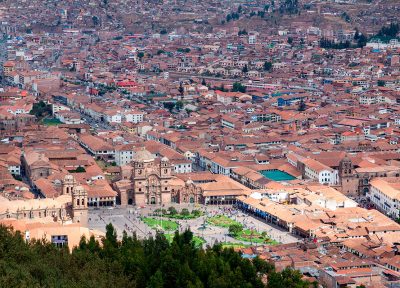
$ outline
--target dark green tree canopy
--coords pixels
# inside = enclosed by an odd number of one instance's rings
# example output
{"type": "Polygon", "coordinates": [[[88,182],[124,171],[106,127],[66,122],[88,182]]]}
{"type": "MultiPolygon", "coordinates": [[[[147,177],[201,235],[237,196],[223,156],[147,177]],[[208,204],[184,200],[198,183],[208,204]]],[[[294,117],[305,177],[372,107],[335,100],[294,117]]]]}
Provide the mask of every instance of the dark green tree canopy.
{"type": "Polygon", "coordinates": [[[168,242],[163,234],[158,233],[153,237],[140,241],[135,234],[129,235],[124,232],[120,241],[113,226],[109,224],[106,228],[106,234],[101,246],[93,236],[89,239],[82,238],[79,244],[71,253],[67,247],[59,248],[45,241],[35,241],[25,242],[21,234],[3,226],[0,226],[0,287],[82,287],[105,288],[114,287],[163,288],[234,287],[259,288],[268,287],[272,288],[279,287],[308,287],[309,283],[302,280],[299,272],[287,268],[281,273],[275,272],[274,266],[258,258],[251,261],[242,257],[232,249],[222,249],[220,245],[209,247],[204,250],[196,247],[193,241],[193,233],[187,230],[181,234],[176,231],[172,243],[168,242]],[[269,281],[266,287],[262,280],[262,276],[268,274],[269,281]]]}

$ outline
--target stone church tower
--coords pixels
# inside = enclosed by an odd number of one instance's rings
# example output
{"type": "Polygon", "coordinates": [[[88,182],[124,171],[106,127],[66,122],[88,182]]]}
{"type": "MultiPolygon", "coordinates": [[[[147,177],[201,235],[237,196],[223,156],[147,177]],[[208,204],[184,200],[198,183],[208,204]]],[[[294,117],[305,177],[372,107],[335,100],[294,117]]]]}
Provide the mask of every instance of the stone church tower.
{"type": "Polygon", "coordinates": [[[88,223],[88,207],[87,203],[88,197],[86,190],[81,186],[79,185],[74,188],[72,192],[72,211],[73,221],[77,223],[81,223],[83,226],[87,227],[88,223]]]}
{"type": "Polygon", "coordinates": [[[80,186],[72,175],[65,175],[62,185],[62,194],[71,196],[71,215],[73,222],[80,223],[87,228],[88,222],[88,195],[86,190],[81,186],[80,186]]]}
{"type": "Polygon", "coordinates": [[[341,186],[341,192],[345,194],[345,195],[349,195],[356,196],[358,193],[358,180],[355,175],[353,169],[354,171],[354,167],[352,162],[351,159],[346,156],[339,162],[339,182],[341,186]]]}
{"type": "Polygon", "coordinates": [[[66,175],[64,178],[62,188],[62,195],[72,195],[72,192],[75,186],[77,186],[77,183],[75,179],[72,175],[66,175]]]}

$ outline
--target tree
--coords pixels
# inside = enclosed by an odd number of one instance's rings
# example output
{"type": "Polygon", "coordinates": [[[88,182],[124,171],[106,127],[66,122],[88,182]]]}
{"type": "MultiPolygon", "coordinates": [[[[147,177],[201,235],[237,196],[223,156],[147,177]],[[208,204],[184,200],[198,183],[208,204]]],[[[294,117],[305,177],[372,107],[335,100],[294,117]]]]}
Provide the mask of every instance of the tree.
{"type": "Polygon", "coordinates": [[[162,288],[164,287],[164,283],[161,271],[160,270],[156,270],[158,271],[150,278],[149,283],[147,286],[147,288],[162,288]]]}
{"type": "Polygon", "coordinates": [[[175,103],[175,107],[177,110],[181,110],[182,109],[184,105],[182,101],[178,101],[175,103]]]}
{"type": "Polygon", "coordinates": [[[230,235],[235,236],[239,235],[243,230],[243,226],[239,224],[233,224],[229,226],[229,230],[228,230],[230,235]]]}
{"type": "Polygon", "coordinates": [[[264,71],[271,71],[272,69],[272,63],[268,61],[267,60],[264,64],[264,71]]]}
{"type": "Polygon", "coordinates": [[[267,274],[268,282],[267,287],[274,288],[279,287],[290,288],[294,287],[298,288],[309,287],[310,283],[302,280],[300,272],[290,269],[286,269],[281,272],[274,271],[274,266],[256,257],[253,261],[246,259],[232,249],[223,249],[220,243],[204,250],[194,245],[193,234],[189,229],[182,233],[176,232],[171,244],[162,233],[156,233],[155,237],[150,237],[140,241],[135,234],[123,233],[122,240],[118,240],[114,227],[110,224],[106,228],[106,235],[101,246],[92,235],[89,240],[83,237],[78,246],[73,249],[71,254],[67,246],[60,248],[44,240],[32,240],[27,242],[21,232],[16,232],[4,226],[0,226],[0,282],[5,287],[142,287],[150,288],[181,287],[195,288],[202,287],[234,287],[261,288],[265,286],[261,280],[261,276],[267,274]]]}
{"type": "Polygon", "coordinates": [[[201,211],[196,209],[197,210],[192,210],[192,214],[194,217],[198,217],[202,215],[202,212],[201,211]]]}
{"type": "Polygon", "coordinates": [[[105,242],[107,242],[113,246],[113,247],[117,247],[118,245],[117,237],[117,233],[115,229],[111,223],[110,223],[106,225],[106,235],[105,242]]]}
{"type": "Polygon", "coordinates": [[[144,56],[145,55],[144,52],[138,52],[137,55],[137,57],[141,60],[144,56]]]}
{"type": "Polygon", "coordinates": [[[248,67],[249,66],[245,65],[242,70],[243,73],[247,73],[248,71],[248,67]]]}
{"type": "Polygon", "coordinates": [[[305,111],[306,109],[306,105],[303,99],[301,99],[299,103],[298,111],[305,111]]]}
{"type": "Polygon", "coordinates": [[[246,87],[240,83],[238,82],[237,82],[233,83],[232,93],[233,92],[240,92],[245,93],[246,91],[246,87]]]}
{"type": "Polygon", "coordinates": [[[92,16],[93,25],[96,26],[100,25],[99,24],[99,18],[96,16],[92,16]]]}
{"type": "Polygon", "coordinates": [[[349,15],[345,12],[343,12],[341,16],[343,20],[344,19],[346,22],[350,22],[351,20],[349,15]]]}
{"type": "Polygon", "coordinates": [[[178,90],[182,98],[184,95],[184,88],[182,83],[181,81],[178,89],[178,90]]]}
{"type": "Polygon", "coordinates": [[[379,87],[384,87],[385,85],[385,81],[383,80],[379,80],[378,79],[377,84],[379,87]]]}
{"type": "Polygon", "coordinates": [[[256,269],[258,273],[259,273],[262,275],[268,274],[274,271],[275,271],[275,267],[271,264],[263,260],[258,257],[255,257],[252,262],[256,269]]]}
{"type": "Polygon", "coordinates": [[[354,35],[354,40],[358,40],[360,36],[360,34],[357,28],[354,35]]]}
{"type": "Polygon", "coordinates": [[[391,23],[388,28],[385,26],[381,28],[377,35],[378,37],[387,38],[392,38],[396,37],[400,30],[400,27],[398,23],[391,23]]]}
{"type": "Polygon", "coordinates": [[[367,43],[368,39],[367,38],[364,34],[360,34],[360,35],[357,42],[357,47],[360,48],[365,47],[367,43]]]}
{"type": "Polygon", "coordinates": [[[273,272],[269,274],[268,279],[267,288],[308,288],[310,284],[308,281],[304,281],[302,280],[302,276],[300,272],[291,268],[286,268],[281,272],[273,272]]]}
{"type": "Polygon", "coordinates": [[[75,172],[80,173],[82,173],[86,172],[85,168],[81,166],[79,166],[75,171],[75,172]]]}
{"type": "Polygon", "coordinates": [[[190,214],[189,210],[186,208],[184,208],[182,209],[180,214],[183,216],[189,216],[190,214]]]}
{"type": "Polygon", "coordinates": [[[292,37],[288,37],[287,41],[289,45],[290,43],[290,46],[293,42],[293,38],[292,37]]]}
{"type": "Polygon", "coordinates": [[[176,215],[178,213],[176,209],[175,208],[171,206],[171,207],[168,208],[168,211],[170,215],[176,215]]]}
{"type": "MultiPolygon", "coordinates": [[[[298,0],[284,0],[286,1],[281,1],[279,9],[280,13],[282,13],[282,14],[286,12],[290,14],[295,14],[299,12],[298,5],[298,0]]],[[[272,6],[274,6],[273,4],[272,6]]]]}
{"type": "Polygon", "coordinates": [[[51,115],[52,111],[51,105],[46,104],[45,102],[41,100],[41,101],[38,102],[33,104],[32,109],[29,113],[29,114],[34,115],[39,119],[45,117],[43,116],[51,115]]]}
{"type": "Polygon", "coordinates": [[[170,113],[171,111],[172,113],[172,109],[175,107],[175,103],[173,102],[164,102],[163,104],[164,108],[168,109],[170,113]]]}

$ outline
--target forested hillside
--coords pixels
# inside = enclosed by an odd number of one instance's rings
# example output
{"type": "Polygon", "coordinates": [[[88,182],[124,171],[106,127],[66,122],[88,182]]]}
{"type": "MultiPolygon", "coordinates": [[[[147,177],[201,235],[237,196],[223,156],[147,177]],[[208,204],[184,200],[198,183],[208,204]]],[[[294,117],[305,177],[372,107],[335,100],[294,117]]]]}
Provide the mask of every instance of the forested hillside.
{"type": "Polygon", "coordinates": [[[252,261],[242,258],[240,254],[230,249],[223,249],[218,245],[204,250],[195,247],[192,241],[192,234],[189,230],[181,234],[176,234],[171,245],[162,234],[158,234],[154,239],[139,240],[134,236],[123,235],[122,241],[117,241],[117,235],[113,227],[110,223],[107,227],[107,233],[101,244],[93,239],[82,239],[80,245],[70,253],[67,247],[61,249],[42,241],[33,241],[26,243],[20,233],[1,226],[0,231],[0,287],[116,287],[173,288],[184,287],[285,287],[309,287],[309,283],[302,281],[299,272],[287,269],[280,273],[275,273],[273,266],[257,258],[252,261]],[[267,276],[269,280],[267,286],[263,282],[267,276]]]}

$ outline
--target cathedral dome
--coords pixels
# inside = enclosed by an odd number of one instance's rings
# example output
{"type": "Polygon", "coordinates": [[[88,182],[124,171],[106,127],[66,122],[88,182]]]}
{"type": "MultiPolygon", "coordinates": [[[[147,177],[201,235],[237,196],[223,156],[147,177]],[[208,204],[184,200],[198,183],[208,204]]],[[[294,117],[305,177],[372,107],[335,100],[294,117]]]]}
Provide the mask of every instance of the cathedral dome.
{"type": "Polygon", "coordinates": [[[133,161],[136,162],[149,162],[154,160],[154,158],[152,154],[147,150],[143,147],[140,150],[136,151],[135,156],[134,154],[133,161]]]}

